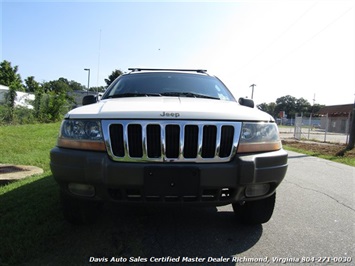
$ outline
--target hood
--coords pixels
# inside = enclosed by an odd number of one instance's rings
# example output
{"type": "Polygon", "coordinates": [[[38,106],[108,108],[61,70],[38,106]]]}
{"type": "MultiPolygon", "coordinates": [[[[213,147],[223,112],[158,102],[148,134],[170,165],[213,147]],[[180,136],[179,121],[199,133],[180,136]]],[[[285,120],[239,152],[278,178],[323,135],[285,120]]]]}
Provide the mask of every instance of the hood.
{"type": "Polygon", "coordinates": [[[151,119],[158,120],[167,119],[190,120],[222,120],[245,121],[274,121],[270,115],[255,108],[251,108],[239,105],[238,103],[233,101],[180,97],[127,97],[121,98],[103,100],[97,103],[84,106],[71,110],[66,116],[72,119],[151,119]]]}

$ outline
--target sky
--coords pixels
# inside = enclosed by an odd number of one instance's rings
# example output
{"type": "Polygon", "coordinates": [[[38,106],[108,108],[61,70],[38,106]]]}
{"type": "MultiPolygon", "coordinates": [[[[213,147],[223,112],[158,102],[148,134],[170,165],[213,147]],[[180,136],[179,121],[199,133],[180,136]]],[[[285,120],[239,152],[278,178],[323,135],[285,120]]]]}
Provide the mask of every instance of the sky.
{"type": "Polygon", "coordinates": [[[219,77],[227,86],[236,98],[245,97],[251,98],[252,90],[250,85],[254,84],[254,100],[256,104],[274,102],[280,97],[287,95],[305,99],[312,103],[330,105],[353,103],[355,94],[355,5],[353,0],[325,0],[313,1],[309,0],[209,1],[81,1],[12,1],[1,0],[1,61],[6,60],[17,66],[22,80],[33,75],[38,82],[55,80],[61,77],[79,82],[87,87],[88,73],[84,68],[90,68],[90,86],[105,86],[105,80],[116,68],[128,73],[128,67],[171,68],[188,68],[207,69],[209,74],[219,77]]]}

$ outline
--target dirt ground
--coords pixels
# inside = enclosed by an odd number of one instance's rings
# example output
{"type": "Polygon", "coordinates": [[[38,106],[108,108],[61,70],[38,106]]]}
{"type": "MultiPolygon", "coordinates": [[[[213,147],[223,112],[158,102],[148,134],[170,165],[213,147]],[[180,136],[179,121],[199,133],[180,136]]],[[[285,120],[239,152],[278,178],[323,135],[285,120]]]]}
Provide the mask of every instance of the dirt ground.
{"type": "MultiPolygon", "coordinates": [[[[336,156],[338,152],[339,152],[345,149],[345,145],[338,144],[322,143],[310,142],[306,141],[284,140],[281,142],[285,145],[292,147],[309,151],[311,151],[318,154],[336,156]]],[[[352,150],[347,152],[344,156],[352,158],[355,158],[355,149],[352,150]]]]}

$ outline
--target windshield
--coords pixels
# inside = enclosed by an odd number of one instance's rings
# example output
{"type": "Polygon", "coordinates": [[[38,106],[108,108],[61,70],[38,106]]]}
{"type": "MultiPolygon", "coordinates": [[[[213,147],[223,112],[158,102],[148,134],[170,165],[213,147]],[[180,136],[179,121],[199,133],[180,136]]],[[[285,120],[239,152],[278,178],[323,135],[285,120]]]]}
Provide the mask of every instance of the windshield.
{"type": "Polygon", "coordinates": [[[218,79],[214,77],[197,74],[175,73],[169,73],[165,72],[153,73],[142,73],[130,74],[122,76],[115,81],[105,93],[102,99],[125,97],[158,97],[162,96],[181,97],[189,97],[215,99],[218,100],[234,101],[234,98],[222,82],[218,79]]]}

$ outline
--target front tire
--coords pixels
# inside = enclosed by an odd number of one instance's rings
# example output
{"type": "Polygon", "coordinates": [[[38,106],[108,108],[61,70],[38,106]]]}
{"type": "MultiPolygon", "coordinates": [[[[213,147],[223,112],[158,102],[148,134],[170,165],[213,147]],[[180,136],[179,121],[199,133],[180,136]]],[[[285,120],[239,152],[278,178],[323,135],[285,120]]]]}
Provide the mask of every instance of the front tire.
{"type": "Polygon", "coordinates": [[[249,201],[242,203],[244,204],[238,203],[232,203],[233,209],[240,223],[248,225],[252,225],[261,224],[265,223],[269,221],[273,213],[274,208],[276,199],[276,192],[269,197],[264,199],[253,201],[249,201]]]}

